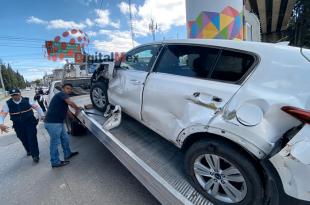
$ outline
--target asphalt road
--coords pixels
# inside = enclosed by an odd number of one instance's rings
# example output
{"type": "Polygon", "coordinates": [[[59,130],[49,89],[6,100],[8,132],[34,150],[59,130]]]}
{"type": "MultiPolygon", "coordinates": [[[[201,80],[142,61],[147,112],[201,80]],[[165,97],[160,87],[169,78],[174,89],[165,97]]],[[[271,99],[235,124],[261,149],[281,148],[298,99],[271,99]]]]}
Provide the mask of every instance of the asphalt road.
{"type": "MultiPolygon", "coordinates": [[[[46,204],[57,205],[78,205],[82,204],[93,205],[97,205],[132,204],[137,205],[148,204],[160,204],[144,187],[95,137],[90,134],[79,137],[71,137],[71,147],[73,151],[80,151],[79,155],[72,159],[70,164],[64,167],[53,169],[50,167],[49,156],[49,136],[43,127],[43,123],[38,124],[38,137],[41,159],[39,164],[33,163],[31,157],[27,157],[22,145],[17,138],[13,130],[6,134],[0,134],[0,205],[7,205],[15,204],[32,205],[46,204]]],[[[33,97],[35,91],[23,92],[23,96],[33,97]]],[[[9,117],[6,118],[6,125],[10,124],[9,117]]],[[[0,104],[4,103],[3,99],[0,104]]]]}

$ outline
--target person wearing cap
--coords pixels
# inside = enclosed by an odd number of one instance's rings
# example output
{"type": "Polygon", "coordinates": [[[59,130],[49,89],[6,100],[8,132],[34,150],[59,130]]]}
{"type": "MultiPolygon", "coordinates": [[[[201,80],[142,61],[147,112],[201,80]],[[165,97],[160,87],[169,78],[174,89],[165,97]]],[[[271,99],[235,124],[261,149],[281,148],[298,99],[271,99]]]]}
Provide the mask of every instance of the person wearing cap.
{"type": "Polygon", "coordinates": [[[36,110],[42,120],[44,118],[44,114],[42,110],[38,104],[32,101],[26,97],[22,97],[19,89],[15,88],[10,90],[10,94],[11,98],[3,105],[0,114],[0,127],[1,131],[8,132],[8,127],[4,125],[4,120],[8,113],[10,116],[10,118],[13,122],[13,127],[15,131],[17,136],[22,143],[27,153],[27,156],[32,156],[34,162],[39,163],[39,151],[37,139],[37,131],[36,127],[37,123],[37,120],[34,115],[33,110],[36,110]]]}
{"type": "Polygon", "coordinates": [[[62,86],[62,91],[55,94],[50,103],[48,109],[45,120],[45,127],[50,137],[50,150],[51,164],[52,168],[62,167],[69,163],[69,159],[78,154],[78,152],[72,152],[69,143],[69,136],[67,132],[64,127],[64,121],[66,117],[70,113],[68,110],[68,106],[72,107],[76,113],[80,111],[80,107],[77,106],[74,102],[69,99],[69,95],[71,94],[73,89],[72,84],[67,83],[62,86]],[[63,150],[64,156],[64,160],[60,160],[59,156],[58,147],[60,144],[63,150]]]}

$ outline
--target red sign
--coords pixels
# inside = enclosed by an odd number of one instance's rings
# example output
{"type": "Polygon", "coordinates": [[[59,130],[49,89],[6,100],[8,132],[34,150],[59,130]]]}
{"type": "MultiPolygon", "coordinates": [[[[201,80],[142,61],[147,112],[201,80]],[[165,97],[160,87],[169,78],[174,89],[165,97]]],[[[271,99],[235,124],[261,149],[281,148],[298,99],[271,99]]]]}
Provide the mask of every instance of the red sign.
{"type": "Polygon", "coordinates": [[[53,60],[59,58],[59,59],[68,58],[75,58],[75,55],[78,54],[82,55],[81,46],[72,42],[68,43],[64,42],[50,41],[46,41],[45,44],[47,51],[48,57],[52,59],[53,60]]]}

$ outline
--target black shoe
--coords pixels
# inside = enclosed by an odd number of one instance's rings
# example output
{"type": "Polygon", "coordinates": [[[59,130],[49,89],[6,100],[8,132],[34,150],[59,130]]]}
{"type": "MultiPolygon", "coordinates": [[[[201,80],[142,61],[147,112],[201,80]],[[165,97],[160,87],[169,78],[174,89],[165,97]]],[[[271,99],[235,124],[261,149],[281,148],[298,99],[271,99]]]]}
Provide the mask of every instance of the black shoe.
{"type": "Polygon", "coordinates": [[[27,156],[31,156],[31,153],[29,152],[27,152],[27,156]]]}
{"type": "Polygon", "coordinates": [[[66,158],[64,159],[67,160],[79,154],[79,152],[73,152],[66,158]]]}
{"type": "Polygon", "coordinates": [[[33,161],[36,163],[38,163],[40,159],[38,155],[37,157],[33,157],[33,161]]]}
{"type": "Polygon", "coordinates": [[[56,168],[64,166],[70,163],[70,161],[60,161],[60,164],[56,165],[52,165],[52,168],[56,168]]]}

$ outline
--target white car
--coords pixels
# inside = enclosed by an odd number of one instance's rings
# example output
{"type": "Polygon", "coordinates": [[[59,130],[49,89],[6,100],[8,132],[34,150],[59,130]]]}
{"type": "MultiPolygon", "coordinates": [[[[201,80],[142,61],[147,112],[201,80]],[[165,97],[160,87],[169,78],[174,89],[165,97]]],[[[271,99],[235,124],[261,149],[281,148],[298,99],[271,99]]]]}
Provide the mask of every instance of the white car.
{"type": "Polygon", "coordinates": [[[41,87],[44,93],[48,92],[49,91],[49,87],[45,86],[43,86],[41,87]]]}
{"type": "Polygon", "coordinates": [[[50,88],[43,93],[46,93],[46,96],[44,97],[45,101],[45,106],[48,107],[50,102],[51,102],[52,99],[55,94],[61,91],[62,81],[58,80],[59,81],[52,81],[49,87],[50,88]]]}
{"type": "Polygon", "coordinates": [[[104,111],[109,103],[113,105],[120,105],[123,111],[177,146],[186,152],[184,160],[186,174],[195,188],[215,204],[251,205],[274,204],[310,204],[310,87],[310,50],[281,45],[253,42],[241,42],[225,40],[195,40],[169,41],[144,45],[135,48],[126,54],[126,59],[114,68],[102,66],[95,72],[92,78],[91,100],[97,109],[104,111]]]}

